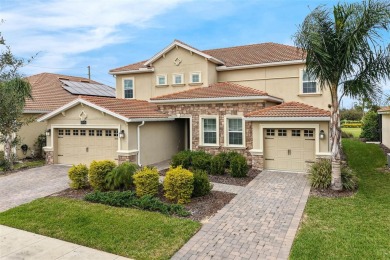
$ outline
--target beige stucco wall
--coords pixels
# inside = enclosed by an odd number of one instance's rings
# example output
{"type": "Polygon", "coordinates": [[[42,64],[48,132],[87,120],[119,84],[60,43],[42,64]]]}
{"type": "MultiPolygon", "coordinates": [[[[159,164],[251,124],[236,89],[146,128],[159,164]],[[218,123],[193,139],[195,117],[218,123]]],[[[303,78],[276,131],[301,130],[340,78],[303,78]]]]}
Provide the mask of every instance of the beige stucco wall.
{"type": "Polygon", "coordinates": [[[291,101],[295,101],[304,103],[315,106],[320,108],[327,109],[330,102],[330,93],[326,89],[319,94],[301,94],[301,72],[304,67],[304,63],[300,65],[291,65],[268,67],[249,69],[225,71],[218,72],[218,81],[221,82],[228,81],[261,90],[266,92],[270,95],[284,99],[285,102],[291,101]]]}
{"type": "Polygon", "coordinates": [[[23,126],[18,133],[20,137],[21,143],[17,146],[16,151],[17,155],[19,159],[24,158],[27,156],[31,156],[31,150],[34,150],[34,144],[40,134],[45,134],[46,129],[47,127],[47,123],[45,122],[36,122],[35,120],[42,115],[38,114],[24,114],[24,118],[28,120],[34,120],[34,121],[28,124],[23,126]],[[25,144],[30,148],[25,155],[23,153],[20,147],[24,144],[25,144]]]}
{"type": "Polygon", "coordinates": [[[122,75],[117,75],[116,78],[116,97],[119,98],[124,98],[123,84],[123,80],[127,78],[133,78],[134,80],[134,85],[135,89],[134,94],[135,99],[142,100],[149,100],[152,96],[152,92],[154,87],[154,83],[153,81],[154,77],[154,73],[138,73],[140,74],[122,75]]]}
{"type": "Polygon", "coordinates": [[[390,114],[382,114],[382,143],[389,148],[390,148],[390,114]]]}
{"type": "Polygon", "coordinates": [[[145,122],[145,125],[140,128],[141,136],[141,165],[147,165],[169,159],[177,152],[184,149],[184,125],[176,121],[169,121],[167,122],[145,122]]]}
{"type": "Polygon", "coordinates": [[[252,126],[253,134],[253,150],[259,150],[263,151],[263,146],[262,148],[261,143],[263,136],[263,134],[260,127],[267,128],[297,128],[295,129],[304,128],[312,128],[308,126],[314,125],[318,127],[318,131],[324,130],[325,134],[325,139],[319,139],[319,132],[316,132],[315,135],[316,140],[319,140],[319,153],[330,153],[329,138],[329,122],[253,122],[252,126]]]}

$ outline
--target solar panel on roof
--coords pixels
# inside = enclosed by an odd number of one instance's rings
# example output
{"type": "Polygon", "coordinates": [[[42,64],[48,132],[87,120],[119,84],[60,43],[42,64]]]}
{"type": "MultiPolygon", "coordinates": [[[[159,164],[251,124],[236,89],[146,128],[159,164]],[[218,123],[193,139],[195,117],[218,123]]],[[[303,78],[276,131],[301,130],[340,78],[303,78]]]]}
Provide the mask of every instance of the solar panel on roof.
{"type": "Polygon", "coordinates": [[[63,83],[63,88],[72,94],[77,95],[99,96],[106,97],[115,97],[115,89],[109,86],[101,84],[90,83],[65,80],[59,80],[63,83]]]}

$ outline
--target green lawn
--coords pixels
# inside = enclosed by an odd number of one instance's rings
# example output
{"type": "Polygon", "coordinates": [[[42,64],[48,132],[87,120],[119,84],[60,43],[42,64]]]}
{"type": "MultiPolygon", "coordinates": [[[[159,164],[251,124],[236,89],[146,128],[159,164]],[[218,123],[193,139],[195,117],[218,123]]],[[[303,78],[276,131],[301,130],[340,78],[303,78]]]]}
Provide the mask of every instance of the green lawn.
{"type": "Polygon", "coordinates": [[[200,227],[200,223],[189,220],[166,216],[159,213],[123,208],[118,208],[71,199],[49,197],[36,200],[32,202],[9,210],[0,214],[0,224],[9,226],[56,238],[131,258],[142,259],[169,259],[187,240],[193,236],[200,227]]]}
{"type": "MultiPolygon", "coordinates": [[[[14,170],[19,170],[29,168],[31,168],[43,166],[45,165],[45,160],[36,160],[32,161],[25,161],[21,163],[16,163],[14,166],[14,170]]],[[[4,170],[1,166],[0,168],[0,172],[4,170]]]]}
{"type": "Polygon", "coordinates": [[[360,186],[358,192],[355,196],[347,198],[326,198],[310,197],[306,206],[304,219],[293,245],[290,257],[292,259],[390,259],[390,173],[382,170],[385,163],[385,157],[381,149],[376,144],[367,144],[354,140],[343,140],[343,147],[348,158],[348,163],[356,172],[360,179],[360,186]]]}
{"type": "Polygon", "coordinates": [[[352,137],[359,138],[360,135],[362,130],[360,129],[362,128],[341,128],[342,131],[348,133],[350,133],[354,136],[352,137]]]}

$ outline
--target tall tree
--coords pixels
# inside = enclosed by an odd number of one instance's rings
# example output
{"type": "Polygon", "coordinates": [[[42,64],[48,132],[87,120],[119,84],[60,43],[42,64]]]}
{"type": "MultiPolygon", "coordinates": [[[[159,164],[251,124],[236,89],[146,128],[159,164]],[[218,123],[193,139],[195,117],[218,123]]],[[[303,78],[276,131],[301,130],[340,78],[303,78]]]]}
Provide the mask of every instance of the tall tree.
{"type": "Polygon", "coordinates": [[[16,134],[27,121],[23,120],[22,116],[26,98],[31,98],[31,87],[28,81],[25,80],[19,72],[20,68],[31,61],[18,58],[12,54],[11,47],[6,44],[4,39],[0,32],[0,51],[1,49],[0,58],[0,143],[4,144],[4,156],[8,166],[11,170],[13,167],[12,148],[17,139],[16,134]]]}
{"type": "Polygon", "coordinates": [[[390,72],[389,42],[384,42],[380,32],[388,33],[390,22],[390,1],[367,0],[360,3],[342,4],[334,5],[333,10],[323,6],[319,6],[310,13],[299,27],[297,32],[293,37],[296,46],[306,51],[306,69],[308,73],[314,76],[319,80],[321,89],[329,89],[331,96],[331,129],[330,138],[332,157],[332,189],[341,191],[342,187],[340,163],[341,143],[341,135],[339,105],[343,96],[349,96],[353,98],[359,98],[363,97],[372,98],[381,92],[380,84],[381,80],[389,78],[390,72]]]}

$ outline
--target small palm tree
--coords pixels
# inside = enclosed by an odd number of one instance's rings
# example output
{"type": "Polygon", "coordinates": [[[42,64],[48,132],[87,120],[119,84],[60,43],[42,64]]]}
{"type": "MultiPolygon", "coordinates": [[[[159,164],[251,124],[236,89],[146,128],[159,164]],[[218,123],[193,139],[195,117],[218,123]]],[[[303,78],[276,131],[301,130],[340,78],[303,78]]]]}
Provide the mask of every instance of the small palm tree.
{"type": "Polygon", "coordinates": [[[381,32],[388,33],[390,22],[390,5],[389,1],[384,2],[375,0],[368,0],[360,3],[344,4],[338,4],[333,7],[333,12],[324,6],[319,6],[308,15],[293,37],[296,46],[306,51],[306,69],[309,74],[314,76],[319,80],[321,89],[329,89],[331,96],[331,131],[330,138],[332,157],[332,190],[342,190],[340,165],[341,161],[341,135],[339,105],[341,100],[345,95],[354,98],[373,98],[381,92],[380,83],[383,79],[389,78],[390,72],[390,46],[387,37],[387,43],[381,36],[381,32]]]}

